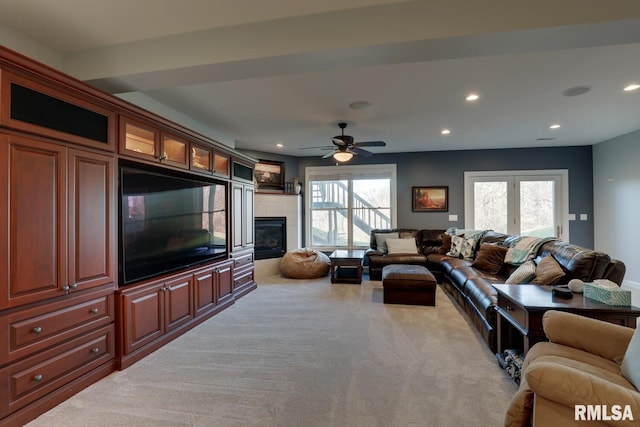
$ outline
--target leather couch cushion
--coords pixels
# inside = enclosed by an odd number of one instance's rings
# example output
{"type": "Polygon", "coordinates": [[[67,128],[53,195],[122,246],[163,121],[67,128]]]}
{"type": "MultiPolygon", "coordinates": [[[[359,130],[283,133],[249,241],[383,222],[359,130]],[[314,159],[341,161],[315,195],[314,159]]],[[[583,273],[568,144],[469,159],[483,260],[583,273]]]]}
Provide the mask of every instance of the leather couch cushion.
{"type": "Polygon", "coordinates": [[[506,253],[508,249],[504,247],[493,244],[483,243],[480,247],[472,264],[472,267],[485,271],[491,274],[497,274],[502,267],[506,253]]]}
{"type": "Polygon", "coordinates": [[[592,281],[595,279],[602,278],[611,260],[610,256],[602,252],[587,249],[568,243],[560,241],[553,241],[543,244],[538,254],[537,261],[552,253],[554,258],[562,267],[567,274],[563,278],[559,280],[558,284],[566,284],[570,280],[575,278],[585,281],[592,281]]]}

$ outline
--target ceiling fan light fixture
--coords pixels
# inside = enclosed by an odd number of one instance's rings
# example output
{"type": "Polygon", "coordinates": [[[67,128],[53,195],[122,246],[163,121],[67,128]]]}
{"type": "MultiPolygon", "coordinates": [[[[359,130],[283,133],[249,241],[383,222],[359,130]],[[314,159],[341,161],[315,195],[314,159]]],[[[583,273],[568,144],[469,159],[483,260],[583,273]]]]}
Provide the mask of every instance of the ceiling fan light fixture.
{"type": "Polygon", "coordinates": [[[338,151],[333,154],[333,157],[336,161],[341,162],[346,162],[352,159],[354,155],[350,152],[346,151],[338,151]]]}

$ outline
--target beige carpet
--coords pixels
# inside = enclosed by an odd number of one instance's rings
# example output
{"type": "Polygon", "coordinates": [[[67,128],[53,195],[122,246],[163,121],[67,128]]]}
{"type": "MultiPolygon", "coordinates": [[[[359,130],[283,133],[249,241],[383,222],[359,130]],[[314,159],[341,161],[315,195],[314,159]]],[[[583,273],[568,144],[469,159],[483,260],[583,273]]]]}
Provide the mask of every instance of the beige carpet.
{"type": "Polygon", "coordinates": [[[382,283],[367,281],[360,285],[330,284],[328,279],[298,281],[273,276],[261,281],[258,288],[229,308],[124,371],[116,372],[33,421],[29,426],[302,426],[385,426],[499,426],[516,387],[498,366],[494,356],[443,290],[438,289],[436,307],[425,307],[382,304],[382,283]]]}

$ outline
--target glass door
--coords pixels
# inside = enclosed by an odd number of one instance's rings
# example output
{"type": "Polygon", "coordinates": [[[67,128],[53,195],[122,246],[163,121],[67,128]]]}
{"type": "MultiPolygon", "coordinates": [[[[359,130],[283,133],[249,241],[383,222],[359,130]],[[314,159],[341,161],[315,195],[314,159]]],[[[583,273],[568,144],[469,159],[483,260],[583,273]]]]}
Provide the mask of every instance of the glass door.
{"type": "Polygon", "coordinates": [[[558,237],[568,241],[568,226],[566,222],[568,206],[568,195],[565,188],[568,177],[566,171],[539,171],[499,172],[465,172],[465,228],[488,229],[507,234],[515,234],[542,237],[558,237]]]}

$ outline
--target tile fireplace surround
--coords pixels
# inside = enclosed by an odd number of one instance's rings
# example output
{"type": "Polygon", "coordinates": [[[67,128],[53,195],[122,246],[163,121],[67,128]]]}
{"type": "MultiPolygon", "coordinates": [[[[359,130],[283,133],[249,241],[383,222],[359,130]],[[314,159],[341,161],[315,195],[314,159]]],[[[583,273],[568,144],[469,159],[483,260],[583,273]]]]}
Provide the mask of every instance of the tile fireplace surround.
{"type": "MultiPolygon", "coordinates": [[[[256,192],[255,197],[254,217],[287,217],[287,222],[286,232],[287,234],[287,250],[297,249],[301,247],[302,243],[302,196],[293,194],[269,194],[256,192]]],[[[257,260],[255,263],[255,274],[257,278],[277,274],[279,274],[279,267],[281,258],[271,258],[273,259],[257,260]]]]}

